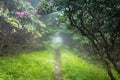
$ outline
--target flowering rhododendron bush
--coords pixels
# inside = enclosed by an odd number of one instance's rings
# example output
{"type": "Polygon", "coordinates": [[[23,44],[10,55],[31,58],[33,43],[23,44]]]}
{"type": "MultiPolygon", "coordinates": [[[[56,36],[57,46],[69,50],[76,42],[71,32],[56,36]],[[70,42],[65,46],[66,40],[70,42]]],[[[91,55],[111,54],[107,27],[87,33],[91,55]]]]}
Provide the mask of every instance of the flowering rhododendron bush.
{"type": "Polygon", "coordinates": [[[25,49],[36,45],[37,41],[33,41],[36,40],[40,37],[41,37],[41,35],[45,33],[45,29],[44,28],[46,27],[42,19],[40,19],[40,16],[42,15],[38,15],[38,14],[37,10],[33,7],[32,7],[30,3],[24,0],[0,0],[0,39],[1,37],[0,44],[1,44],[0,47],[0,55],[7,55],[4,53],[8,53],[9,51],[9,54],[12,53],[16,52],[18,48],[18,52],[22,49],[23,51],[23,47],[25,49]],[[8,50],[12,50],[11,52],[8,50]]]}
{"type": "MultiPolygon", "coordinates": [[[[55,32],[59,31],[60,28],[58,28],[59,24],[59,22],[57,18],[57,17],[59,13],[60,12],[55,12],[57,11],[55,5],[55,3],[51,0],[43,0],[39,1],[35,0],[34,2],[36,1],[35,5],[33,7],[33,3],[31,3],[29,2],[33,0],[4,0],[5,1],[0,0],[0,4],[1,4],[0,8],[1,12],[4,16],[3,16],[5,20],[6,23],[10,23],[12,27],[13,26],[15,27],[10,31],[8,31],[12,33],[11,35],[15,34],[14,37],[15,38],[17,38],[12,41],[13,42],[9,44],[11,44],[15,42],[15,44],[18,44],[20,42],[21,45],[25,44],[26,45],[25,43],[27,43],[27,47],[29,45],[31,46],[33,42],[38,42],[37,41],[33,41],[37,38],[41,37],[41,38],[50,36],[50,35],[55,33],[55,32]],[[29,35],[31,37],[32,34],[32,39],[29,39],[29,35]],[[46,34],[48,36],[45,36],[46,34]],[[34,38],[33,36],[34,34],[34,38]],[[43,34],[44,36],[42,36],[43,34]],[[23,33],[25,34],[22,34],[23,33]],[[24,36],[21,36],[22,35],[24,36]],[[18,36],[20,37],[17,37],[18,36]],[[21,38],[22,37],[24,38],[21,38]],[[24,40],[21,40],[22,39],[24,40]]],[[[7,44],[3,44],[1,47],[1,51],[3,49],[4,45],[6,45],[7,44]]],[[[9,41],[8,37],[10,33],[8,33],[8,36],[5,36],[8,41],[9,41]]],[[[51,40],[47,39],[46,41],[44,40],[46,39],[42,40],[46,42],[48,41],[48,42],[51,40]]],[[[4,26],[8,27],[9,26],[4,24],[4,26]]],[[[41,43],[41,40],[39,40],[39,43],[41,43]]],[[[33,46],[37,44],[33,43],[35,44],[33,46]]],[[[2,52],[4,52],[3,50],[2,52]]],[[[13,40],[13,37],[12,38],[13,40]]],[[[43,45],[44,47],[44,44],[43,45]]]]}

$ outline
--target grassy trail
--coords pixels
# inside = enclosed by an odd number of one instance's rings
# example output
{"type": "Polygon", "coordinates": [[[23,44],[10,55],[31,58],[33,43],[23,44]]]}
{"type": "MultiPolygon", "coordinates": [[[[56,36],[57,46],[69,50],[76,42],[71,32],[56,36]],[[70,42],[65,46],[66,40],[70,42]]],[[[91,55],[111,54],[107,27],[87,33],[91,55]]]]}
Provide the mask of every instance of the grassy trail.
{"type": "Polygon", "coordinates": [[[72,53],[67,50],[60,50],[58,54],[56,54],[57,56],[54,54],[57,50],[56,51],[46,50],[47,51],[32,52],[28,54],[23,54],[25,53],[16,56],[10,57],[0,57],[0,80],[109,80],[109,79],[105,70],[86,61],[82,59],[77,57],[76,55],[72,53]],[[58,72],[56,72],[56,64],[58,68],[59,66],[58,72]],[[56,76],[60,78],[56,79],[56,76]],[[57,65],[56,63],[57,61],[57,65]]]}
{"type": "Polygon", "coordinates": [[[56,48],[55,51],[55,62],[56,60],[55,67],[55,80],[61,80],[61,74],[60,67],[61,69],[60,65],[61,67],[60,62],[60,54],[59,49],[56,48]]]}

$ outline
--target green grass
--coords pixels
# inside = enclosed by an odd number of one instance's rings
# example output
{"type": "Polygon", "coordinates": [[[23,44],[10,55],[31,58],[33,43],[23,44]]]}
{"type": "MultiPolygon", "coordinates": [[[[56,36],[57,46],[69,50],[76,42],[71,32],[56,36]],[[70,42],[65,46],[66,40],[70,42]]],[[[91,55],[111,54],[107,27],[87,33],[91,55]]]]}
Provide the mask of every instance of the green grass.
{"type": "Polygon", "coordinates": [[[40,52],[32,52],[28,54],[24,54],[23,52],[23,54],[11,57],[0,57],[0,80],[54,80],[54,63],[55,63],[53,54],[50,53],[50,51],[40,51],[42,52],[38,51],[40,52]]]}
{"type": "MultiPolygon", "coordinates": [[[[23,53],[19,55],[6,57],[0,57],[0,80],[54,80],[55,76],[55,55],[53,50],[46,50],[42,51],[38,51],[29,53],[23,53]]],[[[110,80],[105,70],[101,67],[97,65],[94,65],[89,62],[88,61],[83,59],[72,53],[66,49],[67,50],[63,49],[60,51],[61,55],[61,59],[60,57],[61,65],[60,67],[62,75],[62,80],[110,80]]],[[[119,80],[119,77],[116,78],[119,80]]]]}
{"type": "Polygon", "coordinates": [[[109,78],[105,70],[102,68],[92,64],[89,62],[88,62],[81,58],[79,58],[74,54],[70,53],[69,51],[63,50],[61,52],[61,66],[62,76],[62,80],[109,80],[109,78]]]}

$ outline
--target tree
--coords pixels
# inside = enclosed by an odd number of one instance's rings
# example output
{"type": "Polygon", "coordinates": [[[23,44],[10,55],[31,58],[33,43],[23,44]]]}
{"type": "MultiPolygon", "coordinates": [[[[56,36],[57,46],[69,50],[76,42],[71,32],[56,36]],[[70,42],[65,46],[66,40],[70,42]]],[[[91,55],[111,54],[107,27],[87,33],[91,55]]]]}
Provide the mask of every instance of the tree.
{"type": "Polygon", "coordinates": [[[59,0],[55,0],[56,4],[56,6],[59,6],[59,10],[63,10],[64,12],[64,17],[67,17],[66,20],[69,26],[67,27],[76,33],[77,32],[86,37],[93,46],[95,54],[99,56],[106,67],[106,68],[111,79],[111,80],[115,80],[115,79],[112,73],[110,64],[112,63],[114,67],[114,68],[120,75],[120,68],[118,64],[118,59],[119,61],[120,57],[119,53],[120,51],[118,46],[120,45],[119,41],[120,39],[120,16],[120,7],[119,5],[120,1],[118,0],[63,0],[65,1],[59,0]]]}

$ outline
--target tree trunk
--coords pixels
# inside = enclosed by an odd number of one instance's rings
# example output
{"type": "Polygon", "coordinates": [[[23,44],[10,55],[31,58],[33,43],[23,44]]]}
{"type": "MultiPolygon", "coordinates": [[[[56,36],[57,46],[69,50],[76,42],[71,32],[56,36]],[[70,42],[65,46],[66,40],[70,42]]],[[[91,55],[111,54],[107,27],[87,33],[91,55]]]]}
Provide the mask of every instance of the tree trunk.
{"type": "Polygon", "coordinates": [[[120,74],[120,68],[116,62],[112,61],[111,61],[113,65],[115,70],[120,74]]]}
{"type": "Polygon", "coordinates": [[[111,80],[116,80],[115,77],[114,77],[109,64],[106,60],[106,69],[109,76],[111,80]]]}
{"type": "MultiPolygon", "coordinates": [[[[112,58],[110,54],[107,54],[107,56],[109,60],[112,64],[115,70],[120,74],[120,68],[116,62],[114,58],[112,58]]],[[[111,54],[113,54],[112,52],[111,54]]]]}

